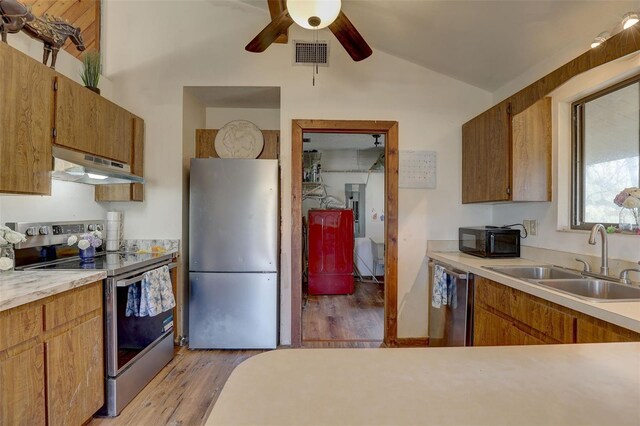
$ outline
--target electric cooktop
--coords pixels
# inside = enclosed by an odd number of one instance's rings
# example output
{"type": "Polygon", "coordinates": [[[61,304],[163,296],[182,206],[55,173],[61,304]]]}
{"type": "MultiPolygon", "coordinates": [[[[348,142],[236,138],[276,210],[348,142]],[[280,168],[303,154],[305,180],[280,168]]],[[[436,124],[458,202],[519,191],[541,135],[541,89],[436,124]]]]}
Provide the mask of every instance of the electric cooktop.
{"type": "Polygon", "coordinates": [[[51,262],[25,266],[21,269],[26,270],[46,269],[49,270],[102,270],[106,271],[108,276],[113,276],[118,275],[132,271],[171,259],[174,255],[171,253],[165,253],[161,254],[153,253],[135,253],[128,252],[124,253],[101,253],[92,259],[83,259],[76,257],[51,262]]]}

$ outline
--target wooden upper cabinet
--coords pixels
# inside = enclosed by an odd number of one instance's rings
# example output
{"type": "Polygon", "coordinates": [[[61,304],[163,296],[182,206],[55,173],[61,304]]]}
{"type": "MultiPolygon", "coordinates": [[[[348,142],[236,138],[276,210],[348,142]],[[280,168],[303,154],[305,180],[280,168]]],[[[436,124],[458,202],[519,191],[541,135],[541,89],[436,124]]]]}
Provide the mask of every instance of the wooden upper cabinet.
{"type": "Polygon", "coordinates": [[[462,203],[500,202],[507,201],[551,201],[551,98],[544,98],[519,114],[512,116],[509,102],[502,102],[465,124],[462,129],[462,203]]]}
{"type": "Polygon", "coordinates": [[[509,201],[510,193],[510,125],[509,104],[501,103],[465,124],[462,129],[462,180],[463,184],[462,197],[463,203],[473,203],[491,201],[509,201]]]}
{"type": "Polygon", "coordinates": [[[86,88],[57,73],[57,87],[55,93],[55,112],[56,134],[54,142],[58,145],[125,163],[130,165],[132,161],[132,127],[133,123],[129,112],[86,88]]]}
{"type": "MultiPolygon", "coordinates": [[[[140,183],[133,183],[129,184],[96,185],[95,189],[95,200],[99,202],[130,201],[144,201],[144,185],[140,183]]],[[[131,159],[132,157],[131,169],[132,173],[137,176],[144,177],[144,120],[131,114],[132,126],[132,144],[131,159]]]]}
{"type": "Polygon", "coordinates": [[[144,127],[145,125],[144,120],[137,116],[133,116],[132,133],[132,137],[133,141],[132,146],[132,173],[143,178],[144,174],[144,127]]]}
{"type": "Polygon", "coordinates": [[[551,124],[552,120],[551,113],[551,98],[547,97],[540,100],[527,109],[512,118],[512,148],[513,158],[512,201],[551,201],[552,197],[551,158],[552,143],[551,124]]]}
{"type": "Polygon", "coordinates": [[[31,194],[49,195],[51,191],[50,175],[52,168],[51,146],[53,123],[52,109],[53,105],[53,91],[54,71],[4,43],[0,43],[0,165],[0,193],[31,194]]]}

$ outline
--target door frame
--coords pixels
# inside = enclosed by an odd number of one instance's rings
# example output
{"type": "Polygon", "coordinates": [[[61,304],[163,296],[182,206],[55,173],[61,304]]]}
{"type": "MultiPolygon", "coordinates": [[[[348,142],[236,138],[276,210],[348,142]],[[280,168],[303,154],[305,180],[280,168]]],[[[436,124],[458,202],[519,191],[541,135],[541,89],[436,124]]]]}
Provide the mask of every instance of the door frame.
{"type": "Polygon", "coordinates": [[[316,120],[296,119],[292,121],[291,194],[291,214],[292,218],[291,253],[291,345],[299,348],[302,344],[302,196],[303,164],[303,132],[328,133],[379,133],[385,135],[385,249],[384,344],[389,347],[398,347],[397,330],[397,321],[398,277],[397,273],[398,253],[398,170],[399,166],[398,149],[398,121],[349,120],[316,120]]]}

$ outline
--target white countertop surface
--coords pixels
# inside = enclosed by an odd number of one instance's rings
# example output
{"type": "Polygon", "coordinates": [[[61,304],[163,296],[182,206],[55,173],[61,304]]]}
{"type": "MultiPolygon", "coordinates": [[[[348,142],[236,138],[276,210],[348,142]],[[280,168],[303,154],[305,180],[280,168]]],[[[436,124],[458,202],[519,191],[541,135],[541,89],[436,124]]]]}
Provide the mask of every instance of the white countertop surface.
{"type": "Polygon", "coordinates": [[[16,271],[0,274],[0,311],[6,310],[79,287],[101,280],[107,277],[105,271],[16,271]]]}
{"type": "Polygon", "coordinates": [[[522,258],[500,259],[487,259],[473,256],[459,252],[445,252],[429,251],[427,257],[448,264],[456,268],[476,274],[549,301],[634,331],[640,333],[640,302],[592,302],[530,283],[526,281],[510,277],[484,268],[486,266],[511,265],[542,265],[546,263],[522,258]]]}
{"type": "Polygon", "coordinates": [[[205,425],[606,425],[640,425],[640,343],[598,344],[491,347],[394,349],[307,349],[277,350],[252,357],[237,367],[228,380],[205,425]]]}

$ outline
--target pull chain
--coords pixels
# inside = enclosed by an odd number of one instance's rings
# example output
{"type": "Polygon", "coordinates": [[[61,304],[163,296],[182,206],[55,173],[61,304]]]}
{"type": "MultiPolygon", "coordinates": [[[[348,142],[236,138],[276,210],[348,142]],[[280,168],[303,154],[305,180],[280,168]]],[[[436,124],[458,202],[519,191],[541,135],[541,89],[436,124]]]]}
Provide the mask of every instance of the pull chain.
{"type": "Polygon", "coordinates": [[[318,73],[318,29],[319,28],[315,27],[314,32],[314,63],[312,69],[312,76],[313,74],[312,83],[314,87],[315,85],[316,76],[318,73]]]}

